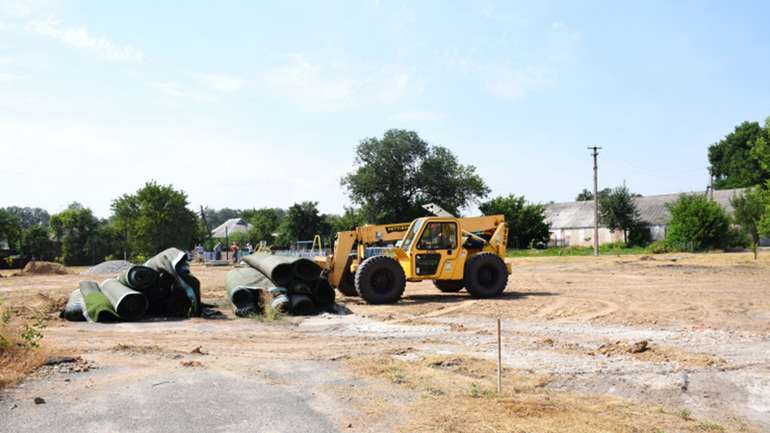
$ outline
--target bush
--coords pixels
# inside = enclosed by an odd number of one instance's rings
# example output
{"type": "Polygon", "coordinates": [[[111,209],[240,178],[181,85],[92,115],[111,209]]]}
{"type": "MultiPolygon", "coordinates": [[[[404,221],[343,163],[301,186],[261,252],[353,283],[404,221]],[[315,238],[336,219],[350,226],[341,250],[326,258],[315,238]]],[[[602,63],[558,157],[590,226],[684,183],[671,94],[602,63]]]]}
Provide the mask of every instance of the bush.
{"type": "Polygon", "coordinates": [[[647,252],[654,254],[662,254],[671,252],[675,251],[669,247],[664,240],[659,240],[651,243],[647,248],[647,252]]]}
{"type": "Polygon", "coordinates": [[[539,243],[547,244],[550,237],[549,227],[545,220],[544,205],[528,203],[524,196],[509,195],[494,198],[479,205],[479,209],[485,215],[503,214],[508,225],[508,246],[512,248],[531,248],[539,243]]]}
{"type": "Polygon", "coordinates": [[[729,246],[730,238],[730,223],[728,215],[720,205],[703,195],[690,194],[681,196],[675,203],[667,205],[672,215],[666,238],[666,244],[668,248],[689,251],[698,251],[717,248],[725,248],[729,246]]]}
{"type": "Polygon", "coordinates": [[[628,238],[628,246],[645,246],[649,245],[652,241],[652,235],[649,226],[638,221],[635,225],[630,228],[628,238]]]}

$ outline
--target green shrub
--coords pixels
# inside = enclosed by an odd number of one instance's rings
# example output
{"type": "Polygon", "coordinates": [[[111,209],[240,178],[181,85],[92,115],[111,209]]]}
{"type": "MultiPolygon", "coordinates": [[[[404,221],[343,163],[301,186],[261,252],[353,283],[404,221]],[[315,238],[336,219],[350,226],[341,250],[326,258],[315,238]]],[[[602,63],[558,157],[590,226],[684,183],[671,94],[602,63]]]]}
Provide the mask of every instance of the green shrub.
{"type": "Polygon", "coordinates": [[[680,197],[675,203],[667,205],[672,215],[666,236],[666,247],[687,251],[698,251],[717,248],[724,248],[728,246],[730,239],[730,223],[728,215],[720,205],[703,195],[689,194],[680,197]]]}
{"type": "Polygon", "coordinates": [[[661,254],[675,251],[669,247],[664,240],[659,240],[651,243],[647,248],[647,252],[654,254],[661,254]]]}

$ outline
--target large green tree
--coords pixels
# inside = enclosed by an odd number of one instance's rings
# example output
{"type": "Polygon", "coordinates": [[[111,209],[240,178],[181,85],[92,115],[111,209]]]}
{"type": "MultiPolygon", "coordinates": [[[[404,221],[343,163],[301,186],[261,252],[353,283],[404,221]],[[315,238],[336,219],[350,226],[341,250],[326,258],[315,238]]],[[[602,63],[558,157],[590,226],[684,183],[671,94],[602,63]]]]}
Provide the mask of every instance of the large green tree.
{"type": "Polygon", "coordinates": [[[274,236],[277,232],[287,212],[279,208],[263,208],[259,209],[244,210],[241,214],[241,217],[253,226],[248,235],[250,241],[255,242],[264,241],[269,244],[274,243],[274,236]]]}
{"type": "Polygon", "coordinates": [[[147,183],[134,194],[126,194],[113,201],[112,206],[114,214],[113,218],[117,232],[124,233],[124,241],[132,255],[150,256],[170,247],[175,247],[184,249],[192,247],[198,235],[198,221],[196,213],[189,209],[187,195],[183,191],[174,189],[171,185],[160,185],[152,181],[147,183]]]}
{"type": "Polygon", "coordinates": [[[770,179],[770,150],[767,145],[770,141],[770,119],[767,119],[765,128],[762,128],[758,122],[743,122],[722,140],[709,147],[708,155],[710,164],[710,170],[715,179],[714,184],[716,189],[748,187],[761,184],[770,179]]]}
{"type": "MultiPolygon", "coordinates": [[[[594,198],[593,192],[589,190],[584,188],[576,197],[575,201],[592,201],[594,198]]],[[[606,188],[599,191],[599,195],[600,199],[605,196],[611,192],[611,188],[606,188]]]]}
{"type": "Polygon", "coordinates": [[[726,247],[730,239],[730,224],[729,217],[724,209],[717,203],[700,194],[688,194],[682,196],[675,202],[667,206],[671,213],[671,219],[666,234],[666,242],[671,248],[689,250],[701,250],[726,247]]]}
{"type": "Polygon", "coordinates": [[[367,138],[357,146],[354,171],[346,175],[341,182],[347,189],[352,201],[360,206],[364,216],[372,223],[387,223],[407,221],[426,214],[421,205],[433,202],[455,214],[468,205],[476,202],[488,194],[489,189],[472,165],[461,165],[456,156],[446,148],[428,144],[413,131],[393,129],[385,132],[382,138],[367,138]]]}
{"type": "Polygon", "coordinates": [[[346,207],[344,213],[341,215],[330,214],[325,216],[330,231],[330,235],[334,235],[338,232],[351,230],[366,223],[365,217],[362,212],[358,209],[346,207]]]}
{"type": "Polygon", "coordinates": [[[605,195],[600,195],[600,207],[601,223],[611,230],[621,230],[623,233],[624,244],[628,245],[630,231],[640,225],[640,217],[639,212],[634,200],[634,196],[626,186],[623,185],[612,189],[605,195]]]}
{"type": "Polygon", "coordinates": [[[5,241],[10,249],[14,250],[18,247],[18,243],[21,237],[21,222],[15,214],[4,209],[0,209],[0,242],[5,241]]]}
{"type": "Polygon", "coordinates": [[[80,265],[91,264],[103,257],[96,257],[94,245],[95,234],[100,222],[93,214],[91,210],[78,203],[71,203],[68,208],[50,217],[50,229],[54,236],[61,246],[61,258],[65,265],[80,265]]]}
{"type": "Polygon", "coordinates": [[[279,229],[279,233],[277,241],[282,245],[287,246],[294,242],[312,240],[317,233],[323,237],[329,230],[324,217],[317,208],[318,202],[306,201],[301,203],[296,203],[289,208],[285,217],[279,229]]]}
{"type": "Polygon", "coordinates": [[[770,116],[765,119],[764,133],[756,139],[750,153],[751,157],[756,160],[762,170],[766,173],[770,173],[770,116]]]}
{"type": "Polygon", "coordinates": [[[528,203],[524,196],[509,195],[494,198],[479,205],[481,212],[486,215],[503,214],[508,225],[508,246],[512,248],[526,248],[540,242],[547,243],[550,237],[549,227],[545,220],[544,205],[528,203]]]}
{"type": "Polygon", "coordinates": [[[25,256],[31,259],[44,260],[49,261],[55,259],[55,251],[54,246],[49,237],[47,229],[40,224],[36,224],[23,229],[20,244],[20,252],[25,256]]]}
{"type": "Polygon", "coordinates": [[[21,228],[26,229],[35,225],[39,225],[45,228],[48,227],[50,215],[47,211],[41,208],[21,207],[12,206],[5,208],[5,210],[17,216],[20,222],[21,228]]]}
{"type": "Polygon", "coordinates": [[[757,258],[757,253],[760,237],[760,224],[766,213],[766,207],[770,204],[768,200],[768,193],[757,187],[746,190],[743,194],[736,195],[731,198],[731,203],[734,209],[733,217],[736,223],[740,226],[741,230],[749,236],[751,240],[751,244],[755,261],[757,258]]]}

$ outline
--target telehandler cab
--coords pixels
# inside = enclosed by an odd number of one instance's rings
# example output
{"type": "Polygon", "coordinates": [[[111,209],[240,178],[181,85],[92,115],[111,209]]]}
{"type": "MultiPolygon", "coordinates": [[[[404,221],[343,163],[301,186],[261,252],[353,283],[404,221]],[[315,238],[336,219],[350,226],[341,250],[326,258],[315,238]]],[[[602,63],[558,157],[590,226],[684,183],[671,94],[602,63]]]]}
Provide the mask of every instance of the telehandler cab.
{"type": "Polygon", "coordinates": [[[475,298],[487,298],[499,296],[505,288],[511,268],[504,260],[507,241],[507,226],[502,215],[460,218],[449,216],[435,216],[419,218],[408,224],[366,225],[351,231],[338,232],[331,257],[319,258],[325,270],[328,281],[346,295],[358,295],[371,304],[395,303],[402,295],[407,281],[433,280],[437,288],[444,292],[458,292],[464,288],[475,298]],[[394,247],[374,250],[373,246],[395,241],[400,240],[394,247]]]}

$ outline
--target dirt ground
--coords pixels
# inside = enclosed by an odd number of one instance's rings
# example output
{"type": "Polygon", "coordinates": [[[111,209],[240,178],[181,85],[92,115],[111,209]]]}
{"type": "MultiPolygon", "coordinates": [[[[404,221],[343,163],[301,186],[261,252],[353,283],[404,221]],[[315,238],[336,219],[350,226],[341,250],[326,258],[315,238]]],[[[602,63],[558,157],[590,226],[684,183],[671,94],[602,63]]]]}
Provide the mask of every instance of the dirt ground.
{"type": "MultiPolygon", "coordinates": [[[[0,298],[20,315],[50,314],[43,344],[53,353],[80,356],[87,367],[75,372],[46,367],[21,384],[0,392],[0,420],[34,419],[13,425],[20,431],[57,431],[59,421],[44,417],[31,399],[39,394],[52,402],[47,405],[65,410],[81,392],[91,396],[112,392],[119,387],[151,394],[161,387],[201,380],[204,384],[249,379],[247,387],[275,387],[318,416],[299,421],[319,426],[315,431],[394,431],[449,432],[542,431],[587,432],[770,431],[770,253],[765,253],[755,262],[748,253],[727,254],[524,258],[510,259],[513,269],[505,295],[500,299],[474,300],[465,293],[443,295],[428,282],[409,284],[403,300],[396,305],[370,306],[355,298],[337,298],[351,313],[301,318],[286,317],[274,322],[234,318],[224,300],[224,275],[229,268],[192,267],[202,284],[204,301],[216,304],[233,320],[158,321],[109,325],[62,322],[55,317],[66,296],[85,278],[72,269],[70,275],[6,276],[0,279],[0,298]],[[496,318],[502,319],[503,393],[495,393],[496,318]]],[[[247,431],[298,431],[295,423],[247,431]]],[[[78,425],[90,420],[80,412],[71,421],[78,425]]],[[[232,424],[229,431],[238,431],[254,425],[232,424]]],[[[247,395],[231,395],[233,401],[246,401],[247,395]]],[[[119,431],[145,431],[121,426],[119,431]]]]}

